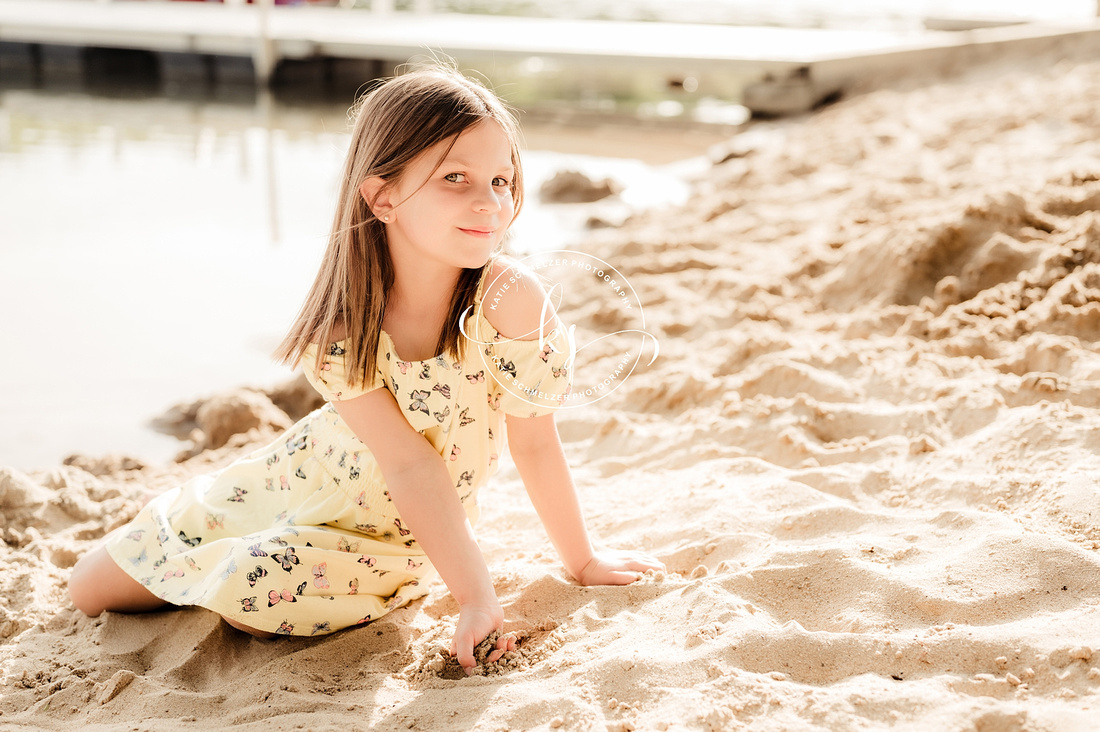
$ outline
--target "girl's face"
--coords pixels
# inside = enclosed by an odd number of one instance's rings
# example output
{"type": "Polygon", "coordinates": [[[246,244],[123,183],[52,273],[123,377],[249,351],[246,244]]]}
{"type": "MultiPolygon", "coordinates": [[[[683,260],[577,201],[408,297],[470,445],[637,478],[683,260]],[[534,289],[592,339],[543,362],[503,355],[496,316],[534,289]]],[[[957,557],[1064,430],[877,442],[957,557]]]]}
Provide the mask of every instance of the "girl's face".
{"type": "Polygon", "coordinates": [[[457,268],[481,268],[502,240],[514,216],[514,204],[511,189],[515,172],[512,162],[512,147],[509,138],[496,121],[485,120],[462,132],[444,156],[449,140],[430,147],[413,160],[388,195],[388,202],[392,209],[380,212],[391,217],[386,226],[389,245],[395,257],[413,255],[423,264],[432,262],[457,268]]]}

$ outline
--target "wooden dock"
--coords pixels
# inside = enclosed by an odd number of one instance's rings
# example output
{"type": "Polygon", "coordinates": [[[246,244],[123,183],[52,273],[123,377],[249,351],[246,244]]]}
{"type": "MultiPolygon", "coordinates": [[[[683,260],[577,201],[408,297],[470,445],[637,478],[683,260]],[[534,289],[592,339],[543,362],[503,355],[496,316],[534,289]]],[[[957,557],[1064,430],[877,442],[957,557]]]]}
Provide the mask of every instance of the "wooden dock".
{"type": "Polygon", "coordinates": [[[279,6],[157,2],[92,2],[88,0],[0,0],[0,42],[141,49],[159,52],[236,56],[251,59],[258,82],[265,83],[279,60],[325,57],[402,63],[414,56],[440,51],[457,59],[538,57],[595,66],[651,69],[670,74],[689,74],[698,69],[757,77],[762,83],[745,94],[748,107],[771,113],[797,112],[869,74],[929,63],[955,63],[1017,49],[1040,49],[1063,43],[1100,45],[1100,24],[1095,20],[1057,26],[1020,25],[953,32],[933,31],[916,34],[885,32],[725,26],[665,23],[552,19],[468,15],[379,12],[333,7],[279,6]]]}

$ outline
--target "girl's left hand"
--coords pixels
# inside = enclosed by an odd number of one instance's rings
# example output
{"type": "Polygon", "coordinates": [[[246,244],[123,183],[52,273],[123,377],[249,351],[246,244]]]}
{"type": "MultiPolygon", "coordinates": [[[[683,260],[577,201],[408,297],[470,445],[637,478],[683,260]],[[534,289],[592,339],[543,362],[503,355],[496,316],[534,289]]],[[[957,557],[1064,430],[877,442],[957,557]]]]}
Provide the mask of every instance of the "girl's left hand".
{"type": "Polygon", "coordinates": [[[622,550],[597,551],[592,558],[576,576],[577,581],[586,586],[599,585],[624,585],[632,583],[641,578],[642,573],[648,570],[665,571],[665,565],[654,557],[643,552],[622,550]]]}

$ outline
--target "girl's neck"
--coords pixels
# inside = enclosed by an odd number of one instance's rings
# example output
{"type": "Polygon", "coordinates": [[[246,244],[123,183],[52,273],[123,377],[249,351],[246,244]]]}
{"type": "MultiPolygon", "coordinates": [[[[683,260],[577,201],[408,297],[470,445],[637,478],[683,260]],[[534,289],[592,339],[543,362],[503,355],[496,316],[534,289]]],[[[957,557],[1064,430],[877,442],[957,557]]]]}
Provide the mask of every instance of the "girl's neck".
{"type": "Polygon", "coordinates": [[[394,282],[387,296],[387,312],[394,311],[399,312],[406,317],[431,319],[435,316],[445,316],[461,273],[460,269],[443,267],[418,266],[411,263],[406,264],[394,258],[394,282]]]}
{"type": "Polygon", "coordinates": [[[437,266],[415,266],[396,257],[393,262],[395,273],[393,285],[387,294],[383,328],[390,336],[400,357],[407,360],[424,360],[436,355],[436,346],[445,320],[449,315],[451,300],[462,270],[437,266]]]}

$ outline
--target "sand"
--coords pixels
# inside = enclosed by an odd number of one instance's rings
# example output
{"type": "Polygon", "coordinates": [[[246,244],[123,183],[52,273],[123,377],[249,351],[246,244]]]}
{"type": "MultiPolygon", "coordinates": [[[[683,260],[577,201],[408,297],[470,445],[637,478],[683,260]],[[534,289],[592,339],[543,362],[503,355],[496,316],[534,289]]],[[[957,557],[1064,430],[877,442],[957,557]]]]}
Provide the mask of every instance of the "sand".
{"type": "MultiPolygon", "coordinates": [[[[239,634],[204,609],[87,619],[68,605],[64,582],[77,557],[136,511],[143,494],[220,465],[279,426],[279,410],[258,392],[220,404],[260,404],[252,428],[217,448],[213,427],[191,434],[203,450],[183,463],[148,467],[121,457],[82,457],[37,473],[0,470],[0,728],[112,730],[206,729],[427,730],[1089,730],[1100,707],[1100,354],[1100,62],[1029,62],[855,96],[797,121],[752,125],[725,149],[686,208],[646,213],[618,229],[595,232],[586,246],[629,276],[662,347],[659,359],[598,405],[564,414],[559,424],[594,535],[603,545],[653,551],[668,567],[628,587],[579,587],[563,573],[510,465],[484,493],[479,538],[519,648],[475,677],[459,678],[445,654],[458,609],[438,580],[427,597],[368,626],[322,638],[263,641],[239,634]]],[[[580,325],[607,324],[579,290],[566,303],[580,325]]],[[[309,402],[272,395],[288,413],[309,402]]],[[[176,415],[181,424],[203,411],[193,404],[176,415]]]]}

